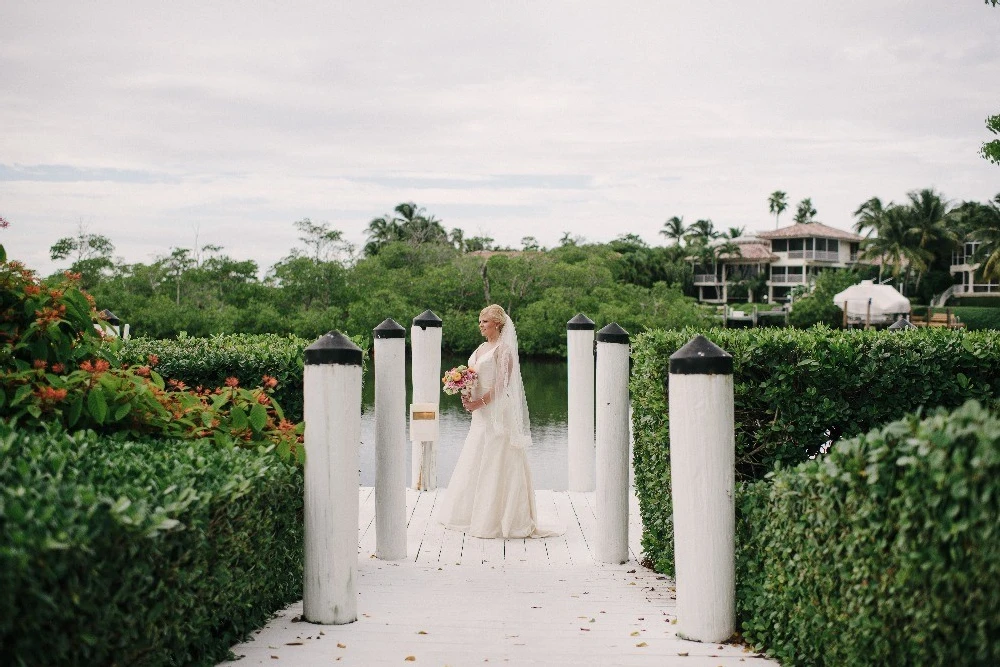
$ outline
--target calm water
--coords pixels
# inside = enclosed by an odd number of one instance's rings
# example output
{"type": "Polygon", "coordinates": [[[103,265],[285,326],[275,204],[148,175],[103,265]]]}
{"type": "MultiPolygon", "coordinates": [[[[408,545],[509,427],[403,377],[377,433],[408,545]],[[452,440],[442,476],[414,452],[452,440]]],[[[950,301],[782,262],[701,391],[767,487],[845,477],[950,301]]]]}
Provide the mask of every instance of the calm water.
{"type": "MultiPolygon", "coordinates": [[[[532,430],[533,446],[527,453],[535,488],[542,489],[565,490],[567,486],[567,368],[565,361],[538,361],[522,360],[522,371],[532,430]]],[[[471,415],[462,408],[459,396],[441,395],[440,438],[438,444],[438,486],[447,486],[471,423],[471,415]]],[[[362,441],[360,456],[361,485],[374,486],[375,468],[374,437],[374,386],[373,365],[369,363],[363,389],[362,441]]],[[[467,357],[442,357],[442,371],[467,362],[467,357]]],[[[407,407],[411,398],[410,367],[407,361],[407,407]]],[[[409,484],[410,466],[410,446],[407,442],[406,476],[409,484]]]]}

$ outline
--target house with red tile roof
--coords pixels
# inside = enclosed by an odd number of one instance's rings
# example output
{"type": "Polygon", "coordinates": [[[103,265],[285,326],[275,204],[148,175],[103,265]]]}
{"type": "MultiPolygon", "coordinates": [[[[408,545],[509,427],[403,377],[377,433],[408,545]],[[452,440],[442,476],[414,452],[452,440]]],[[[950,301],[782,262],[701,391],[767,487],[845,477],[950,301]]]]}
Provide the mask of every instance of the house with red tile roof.
{"type": "Polygon", "coordinates": [[[723,253],[718,256],[712,266],[696,265],[694,281],[699,301],[714,303],[727,303],[730,289],[734,284],[764,276],[768,303],[788,301],[792,288],[811,283],[819,273],[826,270],[851,268],[858,263],[858,254],[862,236],[817,222],[798,223],[771,231],[762,232],[733,239],[716,240],[716,244],[731,242],[739,247],[740,253],[723,253]]]}

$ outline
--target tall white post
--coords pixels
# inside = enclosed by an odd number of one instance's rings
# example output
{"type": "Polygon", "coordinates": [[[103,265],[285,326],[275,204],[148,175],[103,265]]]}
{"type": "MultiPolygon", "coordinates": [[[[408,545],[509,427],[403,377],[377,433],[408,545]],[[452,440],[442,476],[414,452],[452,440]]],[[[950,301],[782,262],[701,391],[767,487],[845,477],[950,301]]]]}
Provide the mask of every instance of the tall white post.
{"type": "Polygon", "coordinates": [[[405,459],[406,433],[405,366],[405,329],[392,319],[387,319],[374,329],[375,401],[375,475],[376,557],[383,560],[397,560],[407,558],[406,522],[406,482],[405,459]]]}
{"type": "Polygon", "coordinates": [[[678,635],[691,640],[716,643],[730,638],[735,630],[735,509],[734,505],[735,463],[733,357],[700,334],[669,358],[669,384],[670,461],[674,527],[678,635]]]}
{"type": "Polygon", "coordinates": [[[629,459],[629,400],[628,389],[629,367],[629,333],[613,322],[597,333],[596,390],[596,517],[595,558],[600,562],[620,564],[628,561],[628,483],[630,466],[629,459]]]}
{"type": "Polygon", "coordinates": [[[596,461],[595,438],[595,401],[594,322],[581,313],[577,315],[567,323],[568,408],[568,487],[570,491],[595,491],[596,461]]]}
{"type": "Polygon", "coordinates": [[[310,622],[324,624],[346,624],[357,620],[357,583],[359,455],[361,407],[361,350],[348,338],[339,332],[331,331],[306,348],[304,364],[304,439],[306,454],[304,473],[304,619],[310,622]]]}
{"type": "MultiPolygon", "coordinates": [[[[441,357],[442,321],[434,312],[428,310],[413,319],[411,330],[412,360],[412,403],[434,404],[436,414],[439,409],[441,389],[441,357]]],[[[437,488],[437,471],[436,442],[432,440],[414,440],[411,461],[411,484],[415,490],[433,490],[437,488]]]]}

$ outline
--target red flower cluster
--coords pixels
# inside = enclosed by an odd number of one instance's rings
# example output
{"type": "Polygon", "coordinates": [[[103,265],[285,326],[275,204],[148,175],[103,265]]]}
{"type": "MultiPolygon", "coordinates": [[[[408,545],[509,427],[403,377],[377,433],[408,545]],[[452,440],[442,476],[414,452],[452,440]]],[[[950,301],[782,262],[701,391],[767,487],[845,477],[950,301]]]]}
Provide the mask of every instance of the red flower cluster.
{"type": "Polygon", "coordinates": [[[277,379],[273,377],[268,375],[264,375],[262,382],[263,386],[268,389],[273,389],[277,387],[278,383],[277,379]]]}
{"type": "Polygon", "coordinates": [[[89,360],[81,361],[80,368],[86,372],[95,374],[99,374],[109,370],[110,368],[110,364],[107,360],[99,359],[93,363],[89,360]]]}
{"type": "Polygon", "coordinates": [[[149,354],[147,358],[148,362],[150,366],[154,366],[158,364],[159,363],[159,359],[157,355],[153,354],[149,354]]]}
{"type": "Polygon", "coordinates": [[[47,361],[40,359],[35,359],[33,362],[33,368],[39,370],[43,370],[47,368],[47,361]]]}
{"type": "Polygon", "coordinates": [[[182,381],[175,379],[169,379],[166,384],[171,388],[177,391],[183,391],[187,389],[187,385],[182,381]]]}
{"type": "Polygon", "coordinates": [[[142,366],[135,369],[138,376],[149,378],[151,374],[151,370],[149,366],[142,366]]]}
{"type": "Polygon", "coordinates": [[[228,377],[225,381],[225,386],[234,388],[239,386],[239,380],[235,377],[228,377]]]}
{"type": "Polygon", "coordinates": [[[46,386],[38,389],[33,393],[43,402],[52,403],[59,402],[65,399],[67,395],[67,390],[63,388],[57,389],[50,386],[46,386]]]}

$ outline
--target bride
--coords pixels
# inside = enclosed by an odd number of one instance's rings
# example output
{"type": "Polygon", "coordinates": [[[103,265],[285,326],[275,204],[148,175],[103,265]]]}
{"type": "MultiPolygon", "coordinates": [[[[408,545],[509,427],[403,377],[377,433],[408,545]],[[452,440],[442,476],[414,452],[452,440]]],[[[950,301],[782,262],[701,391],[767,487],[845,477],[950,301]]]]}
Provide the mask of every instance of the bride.
{"type": "Polygon", "coordinates": [[[468,365],[478,372],[478,381],[470,396],[462,396],[463,406],[472,413],[472,424],[448,486],[442,521],[446,527],[483,538],[505,538],[546,537],[561,534],[562,530],[539,527],[531,475],[524,451],[531,443],[528,412],[519,365],[516,331],[512,322],[500,305],[492,304],[480,313],[479,328],[486,340],[470,357],[468,365]]]}

